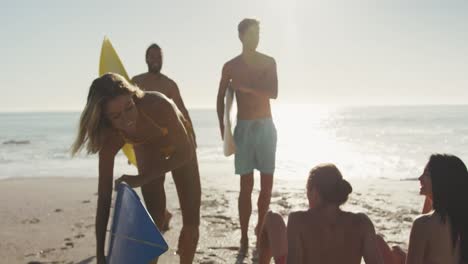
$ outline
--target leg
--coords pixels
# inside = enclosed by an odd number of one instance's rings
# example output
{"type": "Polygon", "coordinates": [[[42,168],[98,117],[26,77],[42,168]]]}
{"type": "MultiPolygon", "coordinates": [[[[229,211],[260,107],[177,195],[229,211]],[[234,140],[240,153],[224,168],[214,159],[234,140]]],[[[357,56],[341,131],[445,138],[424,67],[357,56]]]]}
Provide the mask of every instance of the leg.
{"type": "Polygon", "coordinates": [[[269,208],[273,183],[273,174],[269,174],[261,173],[261,187],[260,192],[257,203],[258,209],[258,218],[257,227],[255,228],[255,232],[258,237],[258,229],[260,225],[264,222],[264,218],[269,208]]]}
{"type": "Polygon", "coordinates": [[[164,187],[165,175],[162,176],[149,183],[145,184],[141,188],[142,193],[146,207],[158,228],[160,231],[164,225],[165,221],[166,203],[166,199],[164,187]]]}
{"type": "Polygon", "coordinates": [[[255,149],[256,167],[261,173],[261,188],[257,204],[258,206],[258,221],[256,229],[256,236],[259,225],[263,224],[263,219],[268,210],[270,204],[273,181],[273,175],[275,170],[276,150],[276,146],[277,138],[276,129],[271,119],[264,119],[262,122],[257,132],[257,148],[255,149]]]}
{"type": "Polygon", "coordinates": [[[183,219],[183,224],[179,238],[178,247],[178,252],[180,256],[180,263],[193,263],[194,258],[199,238],[200,207],[201,197],[201,188],[197,157],[194,158],[194,159],[181,167],[176,169],[172,172],[178,195],[183,219]]]}
{"type": "Polygon", "coordinates": [[[248,247],[248,233],[249,221],[252,210],[251,197],[252,192],[253,188],[253,172],[240,176],[240,193],[238,203],[239,216],[241,229],[241,245],[240,252],[246,253],[248,247]]]}
{"type": "Polygon", "coordinates": [[[252,128],[253,122],[250,120],[238,120],[234,133],[234,140],[236,145],[235,162],[235,173],[240,175],[240,191],[238,201],[239,218],[241,230],[241,237],[239,255],[244,255],[248,250],[249,243],[248,238],[249,221],[252,210],[252,205],[251,196],[253,188],[253,173],[255,165],[255,138],[252,132],[252,128]]]}
{"type": "Polygon", "coordinates": [[[258,245],[259,253],[259,264],[266,264],[270,263],[271,257],[275,257],[275,263],[280,263],[280,261],[284,261],[287,255],[287,231],[286,226],[283,219],[281,215],[269,211],[266,215],[263,223],[260,228],[259,233],[259,241],[258,245]]]}

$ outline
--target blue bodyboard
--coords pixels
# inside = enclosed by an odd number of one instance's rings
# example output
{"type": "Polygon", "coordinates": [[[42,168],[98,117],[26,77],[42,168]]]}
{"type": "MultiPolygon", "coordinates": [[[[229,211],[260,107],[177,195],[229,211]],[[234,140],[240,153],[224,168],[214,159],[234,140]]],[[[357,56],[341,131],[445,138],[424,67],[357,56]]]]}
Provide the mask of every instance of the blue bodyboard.
{"type": "Polygon", "coordinates": [[[136,192],[125,183],[121,183],[117,188],[117,194],[114,211],[114,215],[111,230],[109,248],[107,260],[108,264],[126,264],[131,263],[140,264],[148,264],[168,250],[168,246],[162,235],[156,226],[151,216],[141,202],[136,192]]]}

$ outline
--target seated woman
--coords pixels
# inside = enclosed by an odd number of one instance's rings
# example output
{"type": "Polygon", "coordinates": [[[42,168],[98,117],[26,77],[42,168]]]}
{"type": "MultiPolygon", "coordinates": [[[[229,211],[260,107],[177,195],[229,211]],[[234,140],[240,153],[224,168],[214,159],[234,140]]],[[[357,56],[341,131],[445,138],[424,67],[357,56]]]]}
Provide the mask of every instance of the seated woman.
{"type": "Polygon", "coordinates": [[[258,244],[259,250],[259,263],[269,263],[272,255],[277,263],[292,263],[296,264],[307,263],[334,264],[338,263],[355,264],[360,264],[363,257],[366,263],[383,263],[376,244],[376,236],[373,224],[365,214],[357,214],[341,210],[340,205],[344,204],[352,190],[351,185],[344,179],[335,165],[331,164],[322,164],[313,168],[310,172],[307,184],[307,196],[309,203],[309,210],[290,213],[287,228],[280,214],[268,212],[263,225],[258,244]]]}
{"type": "Polygon", "coordinates": [[[137,161],[139,175],[135,176],[124,175],[117,180],[115,184],[124,181],[132,187],[141,187],[146,207],[160,229],[167,223],[166,216],[166,200],[164,186],[164,173],[173,170],[178,170],[173,176],[179,199],[183,220],[183,224],[179,239],[179,245],[180,263],[192,263],[197,245],[199,234],[199,215],[201,191],[200,186],[200,181],[193,137],[189,131],[188,123],[172,101],[162,94],[157,92],[144,92],[128,82],[120,75],[109,73],[94,80],[89,90],[87,103],[82,113],[77,138],[72,148],[72,153],[77,153],[81,148],[86,147],[88,153],[99,153],[99,172],[98,197],[96,219],[96,253],[98,263],[106,263],[104,252],[106,233],[112,194],[114,160],[116,155],[125,143],[133,144],[137,161]]]}
{"type": "Polygon", "coordinates": [[[414,222],[411,231],[408,250],[407,254],[397,246],[392,251],[383,240],[379,237],[379,246],[384,256],[386,264],[468,264],[468,172],[466,167],[462,160],[455,156],[451,155],[434,154],[430,158],[425,168],[423,173],[419,178],[421,186],[420,193],[426,196],[428,201],[432,201],[433,211],[418,217],[414,222]]]}

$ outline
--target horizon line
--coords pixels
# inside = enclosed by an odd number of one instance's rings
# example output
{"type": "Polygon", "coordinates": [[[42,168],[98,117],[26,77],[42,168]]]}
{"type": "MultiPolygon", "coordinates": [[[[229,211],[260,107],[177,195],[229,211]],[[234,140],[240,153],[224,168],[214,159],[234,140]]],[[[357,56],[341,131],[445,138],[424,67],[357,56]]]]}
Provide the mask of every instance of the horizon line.
{"type": "MultiPolygon", "coordinates": [[[[278,104],[274,104],[273,108],[291,107],[295,106],[302,107],[306,106],[309,107],[329,107],[333,108],[348,107],[407,107],[442,106],[468,106],[468,104],[458,103],[416,103],[412,104],[406,103],[392,104],[394,103],[380,104],[359,104],[355,103],[339,104],[310,104],[300,103],[296,104],[288,103],[278,104]]],[[[81,112],[83,109],[77,109],[73,108],[71,109],[0,109],[0,113],[70,113],[81,112]]],[[[212,110],[216,111],[216,107],[200,106],[196,106],[187,109],[190,110],[212,110]]]]}

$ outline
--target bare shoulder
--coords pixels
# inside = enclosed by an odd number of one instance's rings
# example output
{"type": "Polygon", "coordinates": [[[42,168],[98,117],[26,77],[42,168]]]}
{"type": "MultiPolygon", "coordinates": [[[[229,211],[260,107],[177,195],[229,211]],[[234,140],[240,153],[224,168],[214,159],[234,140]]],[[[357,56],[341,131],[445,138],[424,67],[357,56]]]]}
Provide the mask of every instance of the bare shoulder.
{"type": "Polygon", "coordinates": [[[288,219],[288,225],[291,224],[299,224],[305,221],[306,218],[309,213],[310,215],[310,212],[308,211],[296,211],[290,213],[288,219]]]}
{"type": "Polygon", "coordinates": [[[241,56],[239,55],[226,62],[223,67],[223,72],[229,72],[236,67],[239,63],[241,59],[241,56]]]}
{"type": "Polygon", "coordinates": [[[158,107],[163,107],[167,106],[172,105],[172,100],[162,93],[155,91],[145,91],[145,95],[141,98],[138,101],[138,106],[144,109],[158,107]]]}
{"type": "Polygon", "coordinates": [[[225,63],[224,66],[232,66],[238,63],[241,59],[241,55],[239,55],[235,57],[225,63]]]}
{"type": "Polygon", "coordinates": [[[436,217],[437,218],[441,219],[438,216],[433,213],[427,213],[429,214],[424,214],[419,216],[414,220],[413,224],[413,228],[419,228],[417,229],[424,228],[425,228],[430,225],[440,221],[436,221],[436,217]]]}
{"type": "Polygon", "coordinates": [[[174,90],[174,89],[178,90],[177,85],[177,83],[172,79],[168,77],[168,76],[161,73],[161,76],[168,85],[167,86],[169,89],[174,90]]]}
{"type": "Polygon", "coordinates": [[[305,210],[301,210],[299,211],[295,211],[290,213],[289,216],[290,217],[299,217],[297,218],[303,217],[309,213],[310,211],[305,210]]]}
{"type": "Polygon", "coordinates": [[[138,75],[137,75],[132,78],[132,82],[137,83],[141,82],[146,78],[147,74],[148,73],[143,73],[138,75]]]}
{"type": "Polygon", "coordinates": [[[259,60],[261,63],[267,66],[275,65],[276,63],[275,59],[272,57],[262,53],[258,52],[257,52],[259,60]]]}
{"type": "Polygon", "coordinates": [[[364,224],[372,223],[369,217],[364,213],[355,213],[349,212],[346,214],[348,214],[357,221],[358,221],[364,224]]]}
{"type": "Polygon", "coordinates": [[[359,213],[345,212],[345,214],[346,216],[353,225],[360,226],[364,229],[362,230],[369,230],[374,228],[374,226],[370,218],[364,213],[359,213]]]}

